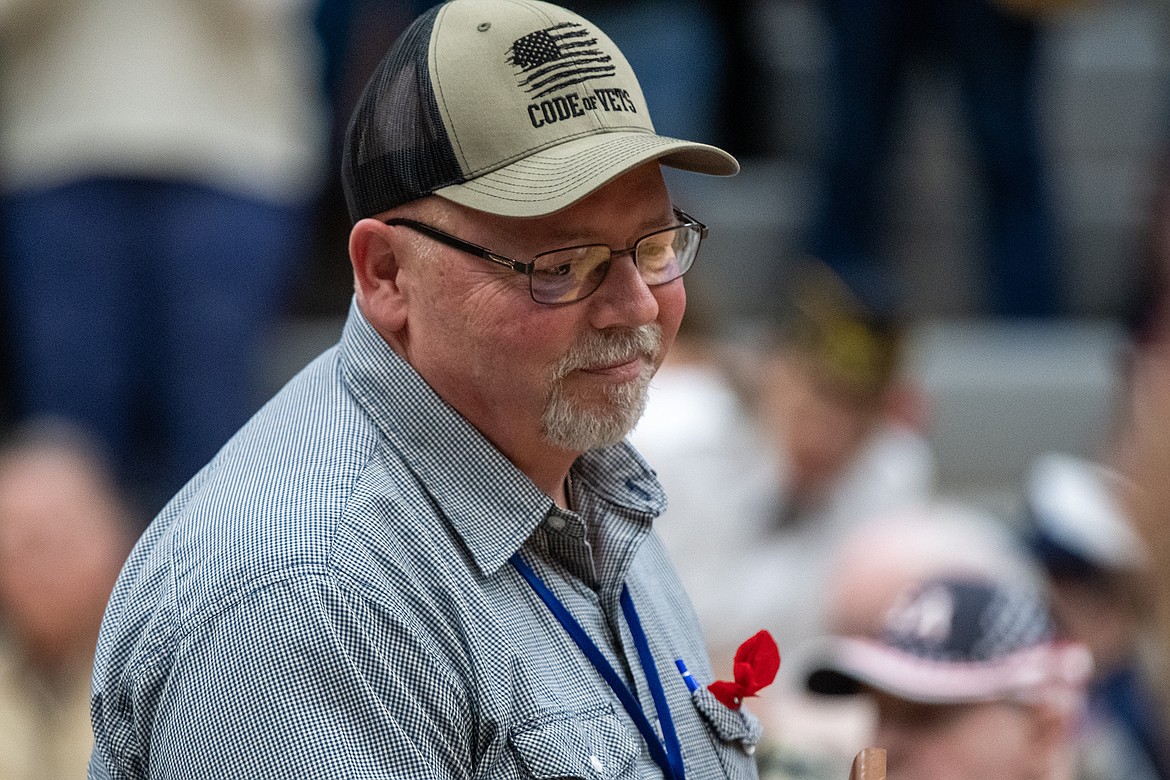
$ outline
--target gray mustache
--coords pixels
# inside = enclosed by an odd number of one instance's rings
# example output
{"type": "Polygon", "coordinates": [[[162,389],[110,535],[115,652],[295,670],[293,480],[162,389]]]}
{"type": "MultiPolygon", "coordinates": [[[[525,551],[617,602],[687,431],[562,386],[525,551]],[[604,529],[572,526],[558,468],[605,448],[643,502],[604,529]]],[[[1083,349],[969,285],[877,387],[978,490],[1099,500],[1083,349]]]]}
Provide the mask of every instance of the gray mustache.
{"type": "Polygon", "coordinates": [[[661,329],[655,322],[630,329],[592,332],[574,346],[556,366],[554,374],[556,380],[575,370],[601,365],[623,362],[642,356],[652,360],[657,357],[661,349],[661,329]]]}

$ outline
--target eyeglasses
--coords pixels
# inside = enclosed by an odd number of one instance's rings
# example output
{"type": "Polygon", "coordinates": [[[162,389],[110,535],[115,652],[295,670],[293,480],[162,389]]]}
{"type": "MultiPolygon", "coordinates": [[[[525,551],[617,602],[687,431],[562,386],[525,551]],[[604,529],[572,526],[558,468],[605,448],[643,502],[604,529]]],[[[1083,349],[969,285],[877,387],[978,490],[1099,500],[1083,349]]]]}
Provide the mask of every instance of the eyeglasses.
{"type": "Polygon", "coordinates": [[[679,278],[690,269],[696,257],[700,243],[707,234],[707,227],[678,209],[673,211],[682,224],[652,232],[640,238],[629,248],[615,250],[606,245],[598,244],[569,247],[538,254],[530,263],[514,260],[420,222],[403,218],[395,218],[385,221],[387,225],[408,227],[444,244],[527,275],[532,299],[538,303],[551,305],[569,303],[586,298],[598,289],[604,280],[614,259],[623,255],[630,255],[643,281],[649,286],[661,285],[679,278]]]}

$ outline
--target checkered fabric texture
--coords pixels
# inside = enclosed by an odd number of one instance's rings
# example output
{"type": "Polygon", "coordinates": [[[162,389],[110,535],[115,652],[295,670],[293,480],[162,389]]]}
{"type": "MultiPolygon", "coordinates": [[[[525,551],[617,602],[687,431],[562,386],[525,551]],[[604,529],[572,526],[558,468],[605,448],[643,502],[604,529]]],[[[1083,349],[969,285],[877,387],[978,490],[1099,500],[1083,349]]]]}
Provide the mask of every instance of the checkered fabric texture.
{"type": "Polygon", "coordinates": [[[987,580],[956,578],[941,578],[924,583],[904,602],[891,611],[883,639],[887,645],[919,658],[948,663],[976,663],[994,661],[1019,651],[1046,643],[1052,639],[1052,629],[1044,601],[1036,589],[1024,583],[998,584],[987,580]]]}
{"type": "Polygon", "coordinates": [[[760,736],[754,717],[722,708],[705,689],[690,695],[673,662],[682,657],[703,685],[713,679],[692,609],[650,524],[665,504],[660,487],[643,460],[626,444],[587,454],[573,466],[573,512],[559,510],[388,347],[354,307],[339,345],[313,362],[247,424],[154,521],[133,552],[116,587],[102,628],[94,673],[93,712],[96,740],[90,778],[653,778],[662,776],[615,695],[507,560],[518,549],[632,686],[647,713],[655,710],[618,601],[621,585],[627,583],[649,638],[691,778],[753,778],[757,772],[746,748],[760,736]]]}

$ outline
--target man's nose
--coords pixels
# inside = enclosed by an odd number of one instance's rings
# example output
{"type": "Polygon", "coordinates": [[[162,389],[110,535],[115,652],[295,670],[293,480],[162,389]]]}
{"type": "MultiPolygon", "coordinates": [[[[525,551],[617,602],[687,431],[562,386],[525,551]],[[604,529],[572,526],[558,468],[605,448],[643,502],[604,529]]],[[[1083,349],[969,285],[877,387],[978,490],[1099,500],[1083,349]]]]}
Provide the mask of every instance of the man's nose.
{"type": "Polygon", "coordinates": [[[634,261],[633,249],[613,253],[607,274],[601,285],[591,299],[596,299],[593,325],[599,329],[618,326],[633,327],[654,322],[658,315],[658,302],[649,286],[642,277],[634,261]]]}

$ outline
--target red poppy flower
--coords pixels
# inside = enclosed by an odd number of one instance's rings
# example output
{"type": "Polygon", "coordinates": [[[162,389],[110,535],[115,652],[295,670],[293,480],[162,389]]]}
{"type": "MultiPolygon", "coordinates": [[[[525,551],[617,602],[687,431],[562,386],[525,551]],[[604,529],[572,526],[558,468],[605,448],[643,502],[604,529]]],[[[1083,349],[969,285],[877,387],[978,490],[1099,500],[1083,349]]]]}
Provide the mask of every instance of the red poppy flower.
{"type": "Polygon", "coordinates": [[[734,682],[718,680],[708,685],[708,689],[721,703],[732,709],[739,709],[744,698],[754,696],[760,690],[773,682],[780,666],[780,654],[776,643],[768,631],[761,630],[742,644],[738,649],[734,658],[734,682]]]}

